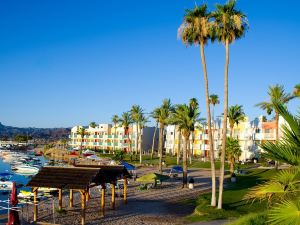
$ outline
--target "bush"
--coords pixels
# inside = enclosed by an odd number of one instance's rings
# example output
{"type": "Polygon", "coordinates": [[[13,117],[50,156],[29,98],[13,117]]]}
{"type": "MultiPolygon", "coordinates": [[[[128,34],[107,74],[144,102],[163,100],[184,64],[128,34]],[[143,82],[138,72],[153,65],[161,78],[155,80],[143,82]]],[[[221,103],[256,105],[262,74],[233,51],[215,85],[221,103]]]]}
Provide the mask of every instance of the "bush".
{"type": "Polygon", "coordinates": [[[64,209],[62,209],[56,208],[55,211],[59,214],[65,214],[68,212],[64,209]]]}
{"type": "Polygon", "coordinates": [[[263,225],[267,224],[267,216],[265,212],[263,213],[251,213],[241,217],[238,219],[234,221],[227,224],[228,225],[263,225]]]}
{"type": "Polygon", "coordinates": [[[118,161],[122,161],[123,160],[125,155],[124,151],[116,151],[115,155],[113,157],[114,160],[118,161]]]}

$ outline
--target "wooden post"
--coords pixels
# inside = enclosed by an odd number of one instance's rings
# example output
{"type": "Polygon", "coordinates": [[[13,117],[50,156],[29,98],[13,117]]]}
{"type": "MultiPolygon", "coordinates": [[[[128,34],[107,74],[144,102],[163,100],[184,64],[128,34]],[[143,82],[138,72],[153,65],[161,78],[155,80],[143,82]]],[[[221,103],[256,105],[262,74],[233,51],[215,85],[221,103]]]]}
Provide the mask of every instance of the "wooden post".
{"type": "Polygon", "coordinates": [[[73,208],[73,189],[70,189],[70,208],[73,208]]]}
{"type": "Polygon", "coordinates": [[[115,209],[115,183],[113,183],[115,182],[111,183],[111,193],[112,191],[111,195],[111,199],[112,203],[111,201],[112,207],[112,209],[115,209]]]}
{"type": "Polygon", "coordinates": [[[38,205],[37,196],[38,192],[38,188],[34,188],[33,190],[34,196],[34,222],[37,222],[38,214],[38,207],[37,203],[38,205]]]}
{"type": "Polygon", "coordinates": [[[86,195],[85,191],[81,191],[81,204],[82,208],[81,221],[81,225],[85,225],[85,216],[86,200],[86,195]]]}
{"type": "Polygon", "coordinates": [[[124,203],[127,204],[127,177],[124,177],[124,186],[123,193],[124,203]]]}
{"type": "Polygon", "coordinates": [[[106,189],[105,185],[102,185],[101,192],[102,192],[101,195],[101,209],[104,217],[105,211],[105,187],[106,189]]]}
{"type": "Polygon", "coordinates": [[[86,201],[89,201],[90,200],[90,196],[89,189],[88,190],[86,193],[86,201]]]}
{"type": "Polygon", "coordinates": [[[59,210],[62,210],[62,190],[60,187],[59,192],[59,210]]]}

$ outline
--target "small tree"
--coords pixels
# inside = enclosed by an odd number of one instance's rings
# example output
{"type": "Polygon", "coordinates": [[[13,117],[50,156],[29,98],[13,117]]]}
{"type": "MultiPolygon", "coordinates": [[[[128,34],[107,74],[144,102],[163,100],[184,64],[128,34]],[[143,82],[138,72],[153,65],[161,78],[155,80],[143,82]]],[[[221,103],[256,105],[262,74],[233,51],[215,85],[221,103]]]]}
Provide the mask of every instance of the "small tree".
{"type": "Polygon", "coordinates": [[[87,133],[85,128],[83,127],[79,127],[78,131],[77,129],[77,134],[79,134],[81,138],[80,141],[80,155],[82,153],[83,147],[83,141],[84,137],[87,133]]]}
{"type": "Polygon", "coordinates": [[[90,127],[94,128],[98,125],[94,122],[91,122],[89,125],[90,127]]]}
{"type": "Polygon", "coordinates": [[[235,105],[230,107],[228,113],[228,117],[230,128],[230,136],[232,139],[234,125],[236,124],[238,127],[239,122],[244,120],[245,118],[245,114],[243,110],[243,106],[241,105],[235,105]]]}
{"type": "Polygon", "coordinates": [[[238,139],[233,138],[229,137],[228,137],[226,141],[226,153],[225,155],[227,160],[229,161],[230,165],[230,171],[232,175],[234,173],[234,169],[236,160],[238,160],[241,155],[242,152],[241,149],[238,139]]]}

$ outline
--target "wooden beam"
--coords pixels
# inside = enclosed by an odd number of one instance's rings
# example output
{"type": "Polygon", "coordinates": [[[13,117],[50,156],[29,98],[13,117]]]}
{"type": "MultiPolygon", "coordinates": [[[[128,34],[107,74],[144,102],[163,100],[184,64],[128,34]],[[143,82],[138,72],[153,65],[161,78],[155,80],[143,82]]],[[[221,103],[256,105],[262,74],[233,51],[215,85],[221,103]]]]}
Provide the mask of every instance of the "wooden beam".
{"type": "Polygon", "coordinates": [[[85,225],[85,217],[86,201],[86,195],[85,191],[81,191],[81,204],[82,208],[81,217],[81,225],[85,225]]]}
{"type": "Polygon", "coordinates": [[[62,190],[60,187],[59,192],[59,210],[62,210],[62,190]]]}
{"type": "Polygon", "coordinates": [[[111,199],[112,209],[115,209],[115,183],[113,183],[115,182],[111,183],[111,199]]]}
{"type": "Polygon", "coordinates": [[[73,189],[70,189],[70,208],[73,208],[73,189]]]}
{"type": "Polygon", "coordinates": [[[127,177],[124,177],[124,186],[123,193],[124,203],[127,204],[127,177]]]}
{"type": "Polygon", "coordinates": [[[100,186],[102,187],[101,190],[101,209],[104,217],[105,213],[105,187],[106,189],[105,185],[100,186]]]}
{"type": "Polygon", "coordinates": [[[33,190],[34,196],[34,220],[33,218],[34,222],[37,222],[38,214],[38,207],[37,203],[38,205],[37,196],[38,192],[38,188],[34,188],[33,190]]]}
{"type": "Polygon", "coordinates": [[[88,190],[86,193],[86,201],[89,201],[90,200],[90,196],[89,189],[88,190]]]}

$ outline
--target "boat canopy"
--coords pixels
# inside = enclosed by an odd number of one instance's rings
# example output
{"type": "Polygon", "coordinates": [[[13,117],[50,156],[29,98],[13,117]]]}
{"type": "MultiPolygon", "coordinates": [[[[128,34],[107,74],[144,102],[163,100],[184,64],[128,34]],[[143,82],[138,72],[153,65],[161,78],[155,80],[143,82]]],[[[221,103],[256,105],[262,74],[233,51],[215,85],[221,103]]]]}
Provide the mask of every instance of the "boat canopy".
{"type": "Polygon", "coordinates": [[[133,165],[123,161],[119,164],[122,165],[129,171],[131,170],[135,170],[135,166],[133,166],[133,165]]]}
{"type": "Polygon", "coordinates": [[[173,166],[171,170],[171,171],[177,173],[175,172],[179,173],[182,173],[183,172],[183,168],[180,166],[173,166]]]}

